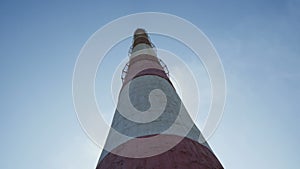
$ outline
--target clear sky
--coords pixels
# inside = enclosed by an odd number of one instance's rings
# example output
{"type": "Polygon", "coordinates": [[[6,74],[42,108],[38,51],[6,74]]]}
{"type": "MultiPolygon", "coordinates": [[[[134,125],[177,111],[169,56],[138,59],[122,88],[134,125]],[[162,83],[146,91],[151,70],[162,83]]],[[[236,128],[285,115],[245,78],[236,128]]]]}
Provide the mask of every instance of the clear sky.
{"type": "MultiPolygon", "coordinates": [[[[184,1],[176,3],[172,1],[117,1],[111,0],[107,1],[4,1],[0,1],[0,73],[1,81],[0,85],[1,93],[0,102],[1,108],[0,129],[1,133],[0,150],[0,166],[4,169],[22,168],[35,169],[84,169],[94,168],[98,160],[101,150],[88,139],[82,130],[77,120],[72,101],[72,76],[75,62],[80,50],[86,41],[94,32],[107,23],[122,16],[139,12],[163,12],[173,14],[188,20],[197,26],[205,33],[215,46],[223,63],[227,82],[227,102],[222,120],[214,135],[209,141],[210,145],[225,168],[237,169],[242,168],[248,169],[259,168],[297,168],[300,160],[300,132],[299,127],[300,117],[299,113],[300,77],[300,31],[300,2],[293,0],[283,1],[275,0],[263,1],[259,0],[245,1],[184,1]]],[[[170,45],[165,44],[168,40],[152,37],[154,43],[161,48],[168,47],[176,53],[176,44],[170,45]]],[[[124,49],[124,55],[117,58],[127,57],[129,39],[120,45],[120,49],[124,49]]],[[[101,78],[109,78],[109,76],[97,75],[97,82],[101,78]]],[[[97,89],[100,103],[101,99],[100,89],[97,89]]],[[[108,59],[107,67],[111,64],[108,59]]],[[[123,50],[118,50],[119,55],[123,50]]],[[[110,55],[114,54],[113,50],[110,55]]]]}

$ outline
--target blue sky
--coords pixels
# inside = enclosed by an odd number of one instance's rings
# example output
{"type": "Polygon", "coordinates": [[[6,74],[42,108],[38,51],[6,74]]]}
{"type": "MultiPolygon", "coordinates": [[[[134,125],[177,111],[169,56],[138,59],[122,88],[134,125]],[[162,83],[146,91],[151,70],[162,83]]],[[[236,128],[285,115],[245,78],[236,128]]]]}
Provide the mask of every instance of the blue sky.
{"type": "MultiPolygon", "coordinates": [[[[63,1],[0,1],[0,38],[1,116],[0,120],[1,142],[0,146],[1,150],[0,159],[1,168],[60,169],[95,168],[101,150],[94,145],[86,136],[80,127],[72,104],[72,76],[75,62],[80,50],[86,41],[94,32],[107,23],[122,16],[139,12],[163,12],[173,14],[188,20],[201,29],[213,43],[218,52],[223,63],[227,81],[227,100],[223,118],[213,137],[209,141],[212,148],[225,168],[296,168],[300,160],[300,149],[297,143],[300,141],[299,123],[300,119],[299,110],[300,80],[299,59],[300,29],[300,2],[295,0],[283,1],[223,1],[188,1],[175,3],[174,1],[154,1],[63,1]]],[[[161,48],[168,47],[176,52],[176,47],[164,44],[164,39],[152,37],[154,43],[161,48]]],[[[117,58],[126,57],[128,44],[124,42],[120,46],[120,52],[126,52],[117,58]]],[[[108,68],[111,64],[108,58],[107,64],[108,68]]]]}

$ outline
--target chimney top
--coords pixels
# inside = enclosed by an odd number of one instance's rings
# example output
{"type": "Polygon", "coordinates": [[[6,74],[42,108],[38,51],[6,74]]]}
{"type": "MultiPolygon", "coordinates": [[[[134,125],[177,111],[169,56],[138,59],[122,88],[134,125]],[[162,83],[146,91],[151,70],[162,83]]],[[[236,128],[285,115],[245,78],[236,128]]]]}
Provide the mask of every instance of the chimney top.
{"type": "Polygon", "coordinates": [[[147,34],[145,30],[146,29],[138,28],[137,28],[134,33],[135,37],[137,35],[143,34],[147,34]]]}

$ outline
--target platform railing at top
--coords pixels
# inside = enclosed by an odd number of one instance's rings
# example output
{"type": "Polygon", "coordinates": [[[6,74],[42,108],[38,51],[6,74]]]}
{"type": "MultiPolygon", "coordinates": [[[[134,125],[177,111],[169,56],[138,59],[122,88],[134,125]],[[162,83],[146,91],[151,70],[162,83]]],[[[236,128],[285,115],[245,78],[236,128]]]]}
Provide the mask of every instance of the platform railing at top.
{"type": "MultiPolygon", "coordinates": [[[[123,83],[128,72],[129,64],[129,62],[127,62],[122,71],[121,78],[123,83]]],[[[160,64],[162,67],[167,76],[169,77],[169,71],[167,65],[160,59],[158,59],[160,64]]]]}
{"type": "Polygon", "coordinates": [[[124,80],[128,72],[129,64],[129,62],[127,62],[122,71],[121,77],[122,81],[123,83],[124,81],[124,80]]]}
{"type": "Polygon", "coordinates": [[[167,65],[160,59],[159,58],[159,62],[162,67],[163,67],[164,71],[169,78],[169,71],[167,65]]]}

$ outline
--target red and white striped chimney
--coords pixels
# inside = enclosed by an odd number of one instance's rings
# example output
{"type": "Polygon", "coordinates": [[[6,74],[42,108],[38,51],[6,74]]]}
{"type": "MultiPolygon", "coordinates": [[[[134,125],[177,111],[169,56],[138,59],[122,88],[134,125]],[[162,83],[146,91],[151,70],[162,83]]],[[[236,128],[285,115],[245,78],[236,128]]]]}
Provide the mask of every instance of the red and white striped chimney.
{"type": "Polygon", "coordinates": [[[106,141],[105,148],[102,152],[98,163],[96,169],[160,169],[176,168],[181,169],[216,169],[223,168],[221,164],[216,157],[189,115],[170,80],[165,66],[157,56],[155,48],[148,35],[144,29],[137,29],[134,33],[133,43],[130,52],[130,59],[124,70],[123,78],[123,85],[119,95],[118,105],[113,118],[112,127],[106,141]]]}

